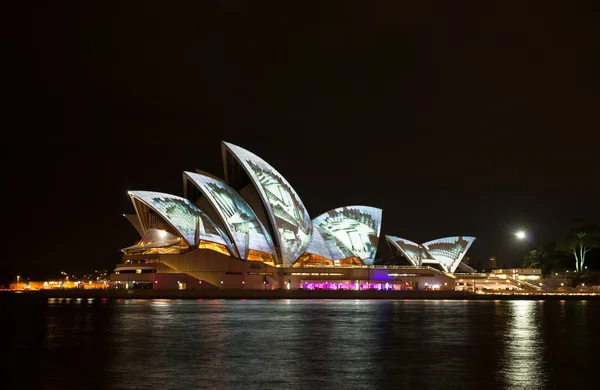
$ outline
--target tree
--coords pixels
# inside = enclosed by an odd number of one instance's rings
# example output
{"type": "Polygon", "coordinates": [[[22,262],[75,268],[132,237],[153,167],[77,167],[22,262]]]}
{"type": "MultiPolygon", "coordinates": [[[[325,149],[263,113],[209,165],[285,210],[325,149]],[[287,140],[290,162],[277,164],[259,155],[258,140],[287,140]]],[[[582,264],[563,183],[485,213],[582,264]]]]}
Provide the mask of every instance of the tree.
{"type": "Polygon", "coordinates": [[[523,267],[526,268],[540,268],[542,263],[542,258],[544,257],[544,253],[539,250],[541,249],[533,249],[526,255],[523,263],[523,267]]]}
{"type": "Polygon", "coordinates": [[[577,272],[581,272],[584,270],[584,266],[586,255],[589,251],[595,248],[600,248],[600,229],[597,225],[591,224],[587,224],[582,220],[575,220],[572,221],[570,230],[565,235],[557,244],[556,249],[560,251],[567,252],[574,255],[575,261],[575,267],[577,272]]]}
{"type": "Polygon", "coordinates": [[[552,243],[548,243],[530,251],[526,256],[524,260],[523,267],[528,268],[542,268],[542,275],[548,275],[554,270],[558,268],[560,261],[560,254],[555,251],[556,244],[552,243]]]}

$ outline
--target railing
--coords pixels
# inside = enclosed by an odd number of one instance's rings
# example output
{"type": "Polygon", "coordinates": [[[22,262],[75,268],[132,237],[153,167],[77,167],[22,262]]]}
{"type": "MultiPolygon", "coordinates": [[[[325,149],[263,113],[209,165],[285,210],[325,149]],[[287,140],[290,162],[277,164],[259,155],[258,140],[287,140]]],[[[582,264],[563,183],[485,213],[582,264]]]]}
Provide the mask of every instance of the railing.
{"type": "Polygon", "coordinates": [[[507,278],[517,283],[518,284],[526,286],[532,288],[536,290],[541,290],[542,288],[542,287],[526,281],[520,280],[516,278],[507,278]]]}
{"type": "Polygon", "coordinates": [[[507,281],[514,283],[518,286],[523,286],[528,287],[535,290],[542,290],[542,287],[526,281],[518,279],[519,278],[515,277],[505,274],[502,276],[506,275],[506,277],[499,277],[498,273],[493,275],[490,275],[492,278],[500,280],[507,281]]]}
{"type": "Polygon", "coordinates": [[[454,273],[455,277],[459,278],[458,277],[462,278],[467,279],[470,277],[487,277],[491,276],[487,273],[454,273]]]}
{"type": "MultiPolygon", "coordinates": [[[[293,268],[299,273],[301,269],[327,268],[335,270],[336,269],[344,269],[348,268],[359,269],[398,269],[421,270],[425,270],[437,273],[441,275],[447,276],[452,278],[456,278],[452,273],[448,273],[435,268],[429,266],[391,265],[362,265],[354,266],[350,265],[336,266],[315,266],[311,265],[307,266],[293,268]]],[[[277,268],[285,268],[282,266],[278,265],[277,268]]],[[[293,267],[285,267],[286,268],[291,268],[293,267]]]]}

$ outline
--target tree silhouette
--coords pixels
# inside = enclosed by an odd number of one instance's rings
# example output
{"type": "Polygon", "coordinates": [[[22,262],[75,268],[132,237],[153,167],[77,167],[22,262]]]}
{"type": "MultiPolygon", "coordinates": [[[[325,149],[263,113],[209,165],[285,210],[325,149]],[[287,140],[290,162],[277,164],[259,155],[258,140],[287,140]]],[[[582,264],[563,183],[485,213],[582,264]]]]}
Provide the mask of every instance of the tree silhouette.
{"type": "Polygon", "coordinates": [[[587,253],[595,248],[600,248],[600,228],[594,224],[587,224],[582,220],[573,220],[570,229],[557,244],[556,249],[560,251],[571,253],[575,259],[575,267],[577,272],[580,272],[584,270],[584,265],[587,253]]]}

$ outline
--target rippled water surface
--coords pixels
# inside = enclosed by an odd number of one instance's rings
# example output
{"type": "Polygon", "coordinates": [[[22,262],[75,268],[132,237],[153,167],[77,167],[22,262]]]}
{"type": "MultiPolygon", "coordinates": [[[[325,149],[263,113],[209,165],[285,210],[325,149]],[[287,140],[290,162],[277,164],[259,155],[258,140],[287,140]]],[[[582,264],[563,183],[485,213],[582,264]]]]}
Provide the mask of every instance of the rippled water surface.
{"type": "Polygon", "coordinates": [[[60,389],[68,388],[145,389],[237,389],[241,388],[288,389],[404,388],[409,389],[534,389],[596,388],[597,358],[600,347],[600,301],[473,301],[409,300],[163,300],[43,299],[12,295],[1,296],[3,332],[2,356],[8,357],[2,365],[1,388],[8,384],[29,388],[60,389]]]}

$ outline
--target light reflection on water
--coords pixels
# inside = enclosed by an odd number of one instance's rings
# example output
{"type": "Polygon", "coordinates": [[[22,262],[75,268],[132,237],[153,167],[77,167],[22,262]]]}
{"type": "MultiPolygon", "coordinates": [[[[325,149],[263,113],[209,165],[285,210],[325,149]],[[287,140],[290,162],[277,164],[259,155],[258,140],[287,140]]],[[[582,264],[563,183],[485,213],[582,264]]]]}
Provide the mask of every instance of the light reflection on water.
{"type": "Polygon", "coordinates": [[[502,361],[500,373],[504,377],[502,381],[507,384],[507,388],[514,389],[529,389],[533,387],[544,388],[546,379],[543,357],[544,342],[540,334],[540,319],[543,314],[543,302],[529,301],[508,301],[509,311],[507,325],[505,329],[504,354],[502,361]]]}
{"type": "Polygon", "coordinates": [[[330,300],[149,300],[59,299],[23,304],[1,301],[8,311],[9,338],[5,352],[14,358],[9,361],[6,373],[26,359],[32,375],[27,378],[29,386],[53,389],[88,387],[114,389],[157,388],[163,389],[182,388],[234,389],[241,388],[283,389],[326,388],[519,389],[589,387],[595,383],[593,360],[600,343],[596,330],[600,324],[600,308],[597,302],[552,301],[330,300]]]}

